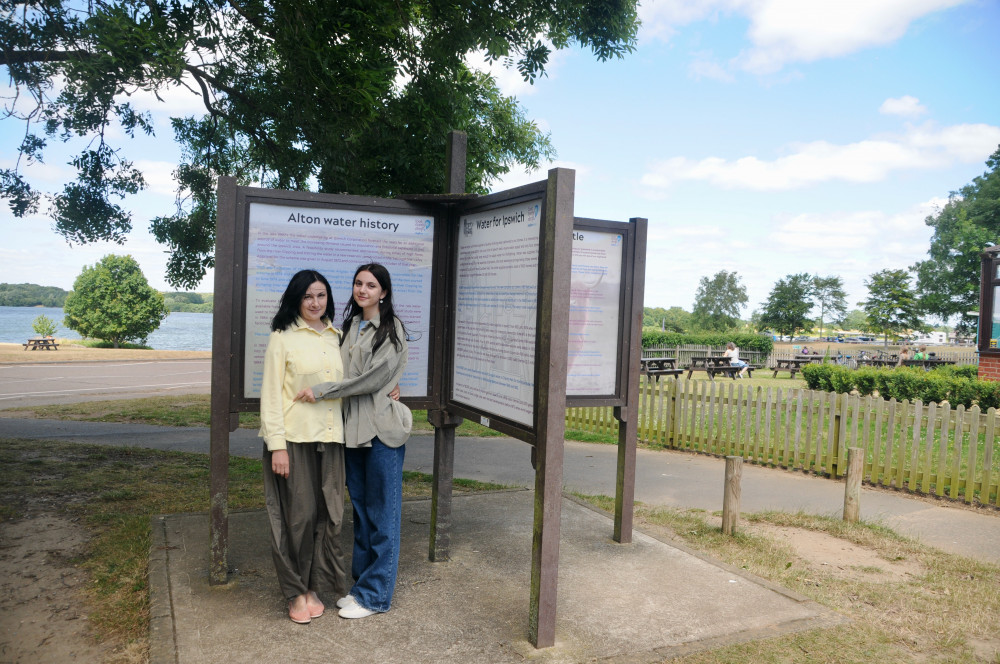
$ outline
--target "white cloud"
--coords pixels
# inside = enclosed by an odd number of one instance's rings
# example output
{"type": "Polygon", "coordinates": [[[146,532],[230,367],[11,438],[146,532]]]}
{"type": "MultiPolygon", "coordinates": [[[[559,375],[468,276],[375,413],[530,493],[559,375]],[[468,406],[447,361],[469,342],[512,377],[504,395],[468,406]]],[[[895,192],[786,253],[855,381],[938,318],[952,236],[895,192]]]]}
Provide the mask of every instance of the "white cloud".
{"type": "Polygon", "coordinates": [[[905,134],[892,138],[869,139],[843,145],[820,141],[791,146],[793,150],[790,154],[770,160],[749,156],[732,160],[718,157],[710,157],[697,160],[679,156],[655,163],[641,179],[641,183],[654,197],[678,181],[704,181],[720,187],[766,191],[790,190],[830,181],[865,183],[881,181],[894,171],[918,168],[943,168],[955,162],[971,163],[985,160],[1000,142],[1000,127],[983,124],[962,124],[938,129],[932,125],[908,128],[905,134]]]}
{"type": "Polygon", "coordinates": [[[842,0],[838,2],[825,2],[797,0],[649,0],[639,9],[643,24],[642,39],[670,39],[680,26],[736,14],[746,17],[750,21],[747,36],[751,45],[738,55],[734,62],[737,67],[756,74],[772,74],[792,62],[807,62],[842,56],[869,48],[892,43],[904,35],[912,22],[926,15],[958,5],[969,0],[842,0]]]}
{"type": "Polygon", "coordinates": [[[707,79],[714,80],[726,83],[733,82],[735,78],[732,73],[720,64],[705,57],[700,56],[689,65],[689,73],[694,80],[707,79]]]}
{"type": "Polygon", "coordinates": [[[580,189],[582,180],[591,174],[591,168],[582,164],[557,160],[557,161],[540,164],[538,169],[529,172],[520,165],[515,165],[511,171],[502,177],[491,186],[491,191],[496,192],[508,190],[516,187],[541,181],[547,179],[549,170],[553,168],[564,168],[576,170],[575,188],[580,189]]]}
{"type": "Polygon", "coordinates": [[[881,105],[879,111],[884,114],[890,115],[915,116],[925,113],[927,109],[919,103],[919,99],[908,95],[898,98],[889,98],[881,105]]]}
{"type": "Polygon", "coordinates": [[[173,198],[176,193],[176,183],[173,177],[173,172],[177,167],[176,163],[170,162],[143,160],[138,160],[134,164],[144,175],[148,192],[173,198]]]}

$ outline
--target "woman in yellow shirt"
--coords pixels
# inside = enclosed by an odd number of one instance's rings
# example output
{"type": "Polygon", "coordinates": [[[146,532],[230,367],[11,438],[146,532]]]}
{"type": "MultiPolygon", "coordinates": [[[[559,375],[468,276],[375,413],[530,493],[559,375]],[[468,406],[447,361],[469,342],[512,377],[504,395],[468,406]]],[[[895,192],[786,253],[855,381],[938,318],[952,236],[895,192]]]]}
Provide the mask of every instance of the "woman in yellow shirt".
{"type": "Polygon", "coordinates": [[[260,436],[264,439],[263,461],[265,497],[271,533],[272,555],[281,589],[287,600],[290,620],[303,624],[323,615],[325,608],[316,591],[322,586],[332,586],[339,598],[347,594],[345,559],[340,540],[344,503],[345,474],[343,421],[340,398],[311,403],[293,400],[301,389],[317,383],[343,379],[339,332],[331,326],[335,311],[328,280],[315,270],[303,270],[294,275],[286,288],[272,322],[263,371],[260,436]]]}

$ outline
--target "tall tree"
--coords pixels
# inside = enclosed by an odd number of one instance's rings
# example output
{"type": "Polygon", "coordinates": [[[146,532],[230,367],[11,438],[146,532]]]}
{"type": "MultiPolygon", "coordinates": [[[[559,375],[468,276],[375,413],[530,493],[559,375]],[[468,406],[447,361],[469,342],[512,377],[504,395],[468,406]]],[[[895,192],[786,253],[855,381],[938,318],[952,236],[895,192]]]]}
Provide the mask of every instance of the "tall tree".
{"type": "Polygon", "coordinates": [[[793,336],[797,331],[805,329],[810,325],[807,315],[813,307],[812,299],[813,278],[808,273],[788,275],[776,283],[760,311],[758,323],[762,328],[771,329],[781,335],[793,336]]]}
{"type": "Polygon", "coordinates": [[[682,308],[677,306],[673,306],[668,309],[658,308],[644,308],[644,314],[643,327],[654,327],[661,330],[677,332],[683,332],[688,331],[691,327],[691,314],[682,308]]]}
{"type": "Polygon", "coordinates": [[[987,161],[988,170],[957,192],[952,192],[946,205],[935,215],[928,216],[924,222],[934,228],[927,260],[916,263],[913,267],[917,275],[917,287],[922,308],[928,313],[947,319],[957,316],[956,330],[964,334],[974,334],[978,314],[980,279],[980,254],[986,248],[1000,242],[1000,147],[987,161]]]}
{"type": "Polygon", "coordinates": [[[888,343],[888,335],[900,336],[907,331],[925,328],[920,316],[920,310],[917,297],[911,286],[911,275],[905,270],[884,269],[871,275],[864,283],[870,292],[867,299],[859,303],[866,315],[869,329],[884,334],[884,344],[888,343]]]}
{"type": "Polygon", "coordinates": [[[745,307],[748,300],[746,289],[737,273],[723,270],[715,274],[712,278],[701,277],[692,312],[692,322],[696,327],[706,330],[720,331],[736,327],[740,321],[740,312],[745,307]]]}
{"type": "Polygon", "coordinates": [[[467,57],[474,53],[513,64],[526,81],[543,76],[551,51],[575,44],[590,48],[599,60],[622,56],[633,50],[638,26],[637,0],[507,0],[503,2],[406,0],[185,0],[109,0],[102,2],[30,0],[23,2],[0,1],[0,65],[5,66],[14,90],[5,105],[6,118],[24,121],[24,137],[14,166],[0,170],[0,191],[17,217],[38,211],[43,192],[23,175],[23,165],[42,160],[48,142],[78,136],[89,140],[72,163],[77,177],[52,196],[51,214],[57,231],[73,242],[122,241],[132,227],[132,216],[118,201],[146,186],[142,171],[124,157],[111,137],[153,133],[151,116],[137,111],[128,96],[140,91],[156,94],[182,85],[199,96],[206,110],[202,117],[173,118],[175,136],[186,152],[176,172],[179,210],[154,220],[151,231],[172,252],[167,277],[174,286],[193,287],[214,259],[214,185],[218,175],[235,175],[242,184],[257,182],[269,187],[385,196],[442,191],[447,131],[456,129],[468,132],[468,190],[479,194],[516,163],[531,168],[555,153],[548,138],[525,114],[514,98],[502,95],[492,77],[469,68],[467,57]]]}
{"type": "Polygon", "coordinates": [[[847,330],[867,331],[868,320],[864,312],[859,309],[853,309],[846,313],[846,314],[841,322],[842,329],[847,330]]]}
{"type": "Polygon", "coordinates": [[[840,322],[847,313],[846,292],[843,285],[843,280],[838,276],[820,277],[818,275],[813,277],[813,296],[815,304],[820,308],[819,327],[819,333],[822,338],[826,314],[832,314],[831,322],[840,322]]]}
{"type": "Polygon", "coordinates": [[[65,325],[85,337],[110,341],[117,349],[123,342],[134,341],[144,343],[149,334],[156,330],[167,315],[163,295],[150,287],[137,262],[130,256],[107,255],[93,266],[85,266],[75,281],[73,290],[64,303],[65,325]]]}

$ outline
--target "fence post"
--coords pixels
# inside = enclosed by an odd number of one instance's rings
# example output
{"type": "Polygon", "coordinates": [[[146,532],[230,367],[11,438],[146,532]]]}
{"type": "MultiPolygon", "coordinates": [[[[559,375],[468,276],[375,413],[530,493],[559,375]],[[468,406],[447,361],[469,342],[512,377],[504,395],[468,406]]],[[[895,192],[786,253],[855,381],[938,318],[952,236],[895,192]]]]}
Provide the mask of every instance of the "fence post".
{"type": "Polygon", "coordinates": [[[863,449],[851,446],[848,450],[848,467],[846,476],[843,521],[850,523],[855,523],[859,520],[860,506],[860,491],[863,473],[863,449]]]}
{"type": "Polygon", "coordinates": [[[726,535],[733,535],[737,531],[739,519],[741,493],[742,457],[736,456],[727,456],[725,468],[724,497],[722,519],[722,532],[726,535]]]}
{"type": "Polygon", "coordinates": [[[838,477],[840,448],[841,444],[841,429],[842,419],[841,404],[842,400],[839,394],[834,397],[832,405],[833,415],[833,433],[830,450],[829,467],[830,477],[835,480],[838,477]]]}

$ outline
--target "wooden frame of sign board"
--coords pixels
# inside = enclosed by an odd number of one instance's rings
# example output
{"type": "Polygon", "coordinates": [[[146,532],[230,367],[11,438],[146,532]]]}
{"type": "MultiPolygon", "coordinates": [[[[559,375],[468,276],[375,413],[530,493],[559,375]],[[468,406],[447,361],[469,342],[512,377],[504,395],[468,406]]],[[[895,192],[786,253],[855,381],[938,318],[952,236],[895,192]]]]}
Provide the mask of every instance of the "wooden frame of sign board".
{"type": "Polygon", "coordinates": [[[573,239],[574,251],[569,340],[570,345],[567,407],[612,407],[619,426],[614,528],[613,539],[621,543],[631,543],[634,511],[635,466],[638,422],[638,370],[641,354],[647,219],[634,217],[628,222],[575,218],[573,239]],[[580,361],[574,366],[574,345],[580,361]]]}
{"type": "MultiPolygon", "coordinates": [[[[555,586],[558,563],[558,533],[562,477],[562,440],[565,418],[570,274],[573,221],[580,222],[585,232],[623,232],[622,312],[628,312],[630,292],[632,311],[641,311],[641,270],[636,282],[636,256],[644,257],[645,219],[628,223],[573,219],[573,172],[554,168],[546,181],[485,197],[456,194],[411,196],[406,201],[304,193],[237,187],[233,178],[220,178],[213,339],[213,370],[211,456],[211,550],[210,583],[219,584],[227,580],[228,518],[228,435],[237,427],[239,411],[259,409],[259,399],[246,389],[253,370],[253,350],[244,326],[267,322],[248,300],[251,248],[263,240],[252,236],[251,215],[263,208],[279,209],[278,221],[309,227],[291,244],[282,239],[263,239],[275,268],[267,277],[271,290],[283,290],[288,276],[300,267],[316,267],[315,262],[289,267],[315,239],[313,225],[347,231],[346,220],[382,215],[417,230],[423,220],[434,237],[420,236],[424,260],[431,251],[430,272],[418,288],[425,298],[427,340],[424,360],[430,367],[411,387],[422,394],[403,397],[410,407],[425,408],[435,429],[435,477],[432,512],[437,515],[438,491],[444,487],[446,507],[450,502],[453,447],[446,444],[463,416],[490,420],[490,426],[532,444],[536,476],[536,506],[529,629],[532,642],[539,648],[554,644],[555,586]],[[456,296],[461,285],[458,255],[463,222],[530,201],[538,202],[536,299],[533,304],[540,322],[534,329],[532,413],[494,415],[491,408],[454,398],[455,322],[456,296]]],[[[619,344],[619,363],[613,393],[570,396],[579,403],[613,405],[618,417],[635,403],[628,366],[638,366],[638,339],[619,344]],[[635,362],[622,362],[635,354],[635,362]]],[[[634,477],[634,434],[630,469],[623,489],[623,445],[619,446],[618,504],[627,496],[627,528],[622,529],[621,510],[616,510],[616,536],[631,537],[631,482],[634,477]]],[[[447,559],[447,523],[432,518],[430,560],[447,559]],[[442,555],[434,557],[436,545],[442,555]]],[[[628,340],[639,335],[642,320],[626,315],[618,330],[619,339],[628,340]]],[[[619,418],[635,430],[635,416],[619,418]]],[[[451,172],[449,186],[455,188],[458,176],[451,172]]],[[[524,364],[523,348],[513,364],[524,364]]],[[[455,157],[453,169],[461,168],[463,160],[455,157]]],[[[401,292],[394,275],[394,291],[401,292]]]]}
{"type": "Polygon", "coordinates": [[[477,199],[464,206],[449,230],[455,276],[450,295],[448,329],[456,341],[446,361],[445,410],[454,415],[468,418],[533,445],[535,472],[535,508],[528,638],[539,648],[554,645],[562,482],[563,438],[565,423],[567,348],[575,172],[565,169],[551,169],[547,180],[477,199]],[[468,343],[475,338],[479,347],[468,343]]]}

